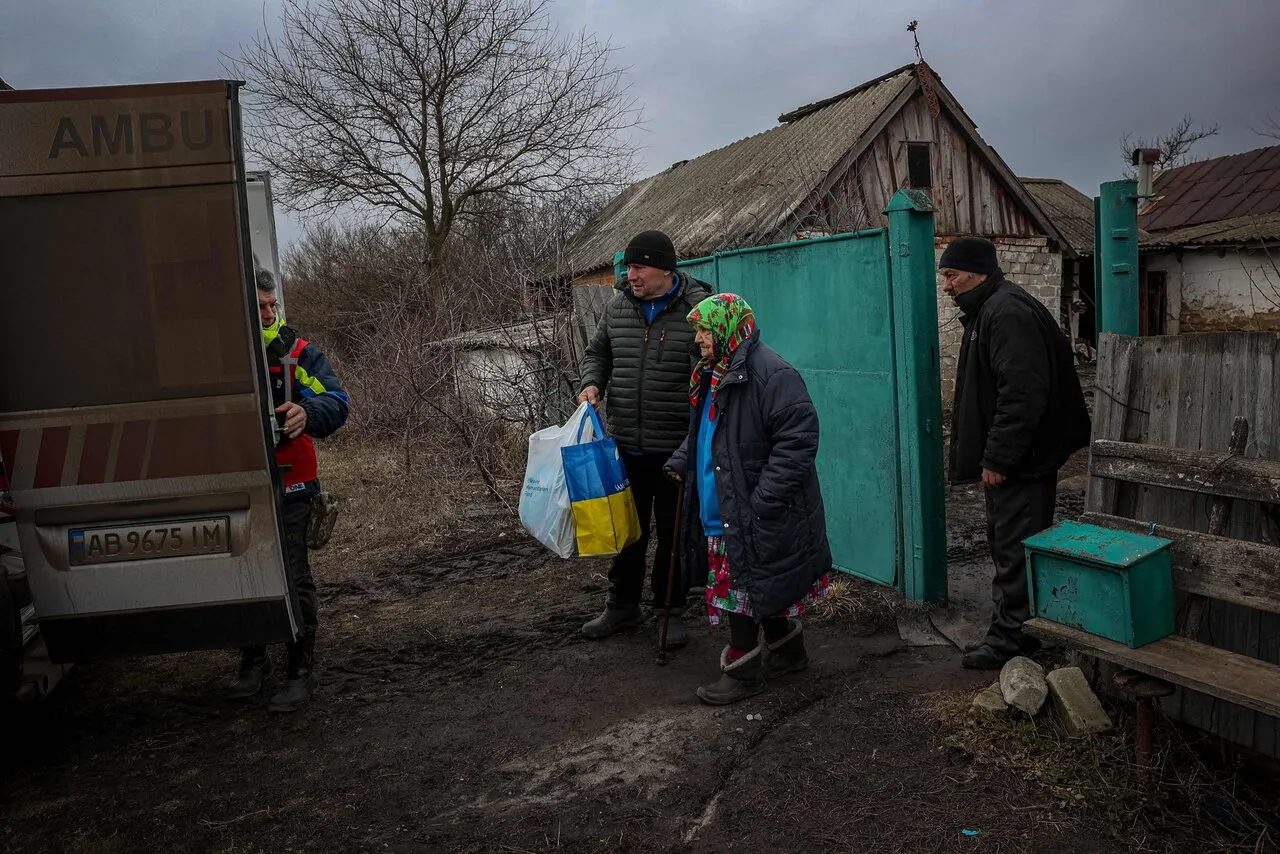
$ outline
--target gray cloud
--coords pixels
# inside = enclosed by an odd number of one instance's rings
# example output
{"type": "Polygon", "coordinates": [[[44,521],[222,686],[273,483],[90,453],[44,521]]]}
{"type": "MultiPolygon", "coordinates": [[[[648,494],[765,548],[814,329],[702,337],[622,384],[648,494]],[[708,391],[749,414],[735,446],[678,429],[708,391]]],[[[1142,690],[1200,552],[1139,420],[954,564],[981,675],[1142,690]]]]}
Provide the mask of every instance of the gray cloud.
{"type": "MultiPolygon", "coordinates": [[[[1222,135],[1201,145],[1203,154],[1225,154],[1269,144],[1250,130],[1266,112],[1280,110],[1280,56],[1272,43],[1280,27],[1280,4],[1270,0],[1075,0],[917,0],[891,3],[807,0],[561,0],[552,11],[565,29],[588,28],[615,44],[634,94],[645,106],[645,125],[636,132],[647,174],[770,127],[782,112],[851,87],[915,59],[906,22],[918,18],[925,57],[978,124],[981,132],[1019,174],[1063,178],[1092,196],[1099,182],[1115,178],[1121,169],[1117,140],[1126,129],[1156,135],[1190,112],[1200,122],[1222,124],[1222,135]]],[[[164,0],[9,0],[0,7],[0,75],[19,88],[221,77],[222,58],[279,15],[276,0],[220,0],[216,3],[164,0]]],[[[285,216],[280,226],[284,242],[296,239],[298,224],[285,216]]]]}

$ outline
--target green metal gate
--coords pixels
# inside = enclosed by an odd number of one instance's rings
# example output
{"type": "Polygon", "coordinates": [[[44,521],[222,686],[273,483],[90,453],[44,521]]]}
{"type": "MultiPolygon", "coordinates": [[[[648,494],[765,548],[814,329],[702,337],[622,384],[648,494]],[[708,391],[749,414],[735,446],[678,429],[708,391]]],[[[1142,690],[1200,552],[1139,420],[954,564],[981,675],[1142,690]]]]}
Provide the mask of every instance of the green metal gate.
{"type": "Polygon", "coordinates": [[[819,466],[834,561],[837,569],[886,585],[896,585],[914,600],[942,601],[946,591],[946,546],[932,205],[924,195],[901,190],[889,207],[890,228],[728,252],[683,263],[682,269],[720,290],[742,294],[755,309],[763,338],[802,373],[817,408],[821,426],[819,466]]]}

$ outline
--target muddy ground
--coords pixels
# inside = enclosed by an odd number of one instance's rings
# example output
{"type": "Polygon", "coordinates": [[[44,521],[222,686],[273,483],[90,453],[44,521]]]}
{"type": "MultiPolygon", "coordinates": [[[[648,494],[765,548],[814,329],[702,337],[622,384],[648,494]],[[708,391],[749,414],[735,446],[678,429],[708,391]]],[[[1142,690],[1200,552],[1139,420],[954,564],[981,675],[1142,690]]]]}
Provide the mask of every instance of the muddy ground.
{"type": "MultiPolygon", "coordinates": [[[[6,742],[0,781],[0,850],[7,852],[270,852],[313,851],[567,852],[1018,851],[1091,852],[1206,850],[1188,831],[1150,832],[1115,827],[1090,806],[1066,806],[1017,767],[990,767],[942,746],[947,725],[932,710],[937,696],[974,691],[992,678],[962,670],[954,647],[908,648],[883,612],[859,607],[806,622],[813,667],[776,684],[760,697],[723,710],[699,705],[693,689],[712,678],[725,632],[700,626],[667,667],[655,666],[652,627],[603,642],[587,642],[577,629],[603,602],[602,564],[553,560],[506,519],[472,508],[448,548],[356,549],[367,533],[347,528],[348,543],[320,554],[322,689],[308,709],[293,716],[270,717],[262,700],[234,704],[221,696],[234,659],[215,652],[77,667],[44,706],[24,717],[22,738],[6,742]]],[[[982,511],[964,492],[953,498],[953,541],[970,558],[982,511]]],[[[347,525],[363,525],[360,505],[358,497],[347,525]]],[[[850,597],[876,594],[855,586],[850,597]]]]}

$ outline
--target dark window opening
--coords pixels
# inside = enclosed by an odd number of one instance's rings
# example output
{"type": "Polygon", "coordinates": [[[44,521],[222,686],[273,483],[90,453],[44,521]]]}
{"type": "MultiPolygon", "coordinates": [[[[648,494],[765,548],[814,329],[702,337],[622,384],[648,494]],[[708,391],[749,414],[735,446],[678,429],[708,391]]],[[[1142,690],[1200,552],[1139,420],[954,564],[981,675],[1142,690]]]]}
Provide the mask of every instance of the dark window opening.
{"type": "Polygon", "coordinates": [[[925,142],[907,142],[908,178],[911,188],[923,189],[932,187],[930,143],[925,142]]]}
{"type": "Polygon", "coordinates": [[[1149,271],[1143,270],[1141,275],[1139,331],[1139,335],[1166,335],[1167,291],[1167,273],[1163,271],[1149,271]]]}

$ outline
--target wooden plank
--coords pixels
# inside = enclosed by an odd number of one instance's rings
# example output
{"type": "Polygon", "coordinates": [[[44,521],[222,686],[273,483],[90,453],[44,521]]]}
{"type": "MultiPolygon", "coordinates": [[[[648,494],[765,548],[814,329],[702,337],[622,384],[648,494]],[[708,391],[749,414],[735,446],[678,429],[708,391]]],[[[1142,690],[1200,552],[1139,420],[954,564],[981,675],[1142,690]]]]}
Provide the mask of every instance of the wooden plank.
{"type": "MultiPolygon", "coordinates": [[[[1147,339],[1139,340],[1137,346],[1144,363],[1144,375],[1151,390],[1150,394],[1145,442],[1163,447],[1177,447],[1177,405],[1181,373],[1177,369],[1176,359],[1181,350],[1178,339],[1147,339]]],[[[1184,511],[1188,503],[1185,496],[1175,491],[1158,488],[1144,489],[1137,503],[1134,518],[1187,528],[1194,528],[1193,522],[1184,511]]]]}
{"type": "MultiPolygon", "coordinates": [[[[1273,546],[1176,528],[1156,525],[1152,535],[1172,540],[1171,555],[1174,587],[1186,592],[1280,614],[1280,548],[1273,546]]],[[[1081,521],[1103,527],[1143,534],[1152,533],[1151,526],[1144,522],[1103,514],[1088,512],[1081,516],[1081,521]]]]}
{"type": "MultiPolygon", "coordinates": [[[[1259,610],[1221,601],[1209,601],[1206,606],[1202,625],[1206,630],[1200,640],[1215,647],[1257,659],[1260,614],[1259,610]]],[[[1213,700],[1212,723],[1213,731],[1233,742],[1248,747],[1254,747],[1254,717],[1259,713],[1219,700],[1213,700]]]]}
{"type": "Polygon", "coordinates": [[[1280,460],[1249,459],[1226,454],[1099,439],[1092,443],[1090,458],[1090,475],[1133,483],[1173,488],[1187,492],[1280,504],[1280,460]]]}
{"type": "MultiPolygon", "coordinates": [[[[1152,358],[1151,349],[1148,344],[1149,339],[1133,338],[1128,397],[1125,411],[1123,435],[1118,440],[1133,443],[1147,443],[1151,421],[1150,410],[1154,390],[1151,381],[1152,372],[1159,370],[1160,361],[1152,358]]],[[[1139,505],[1144,502],[1150,490],[1147,486],[1131,483],[1119,483],[1116,492],[1116,514],[1136,519],[1139,505]]]]}
{"type": "MultiPolygon", "coordinates": [[[[1122,439],[1131,383],[1134,340],[1108,333],[1100,337],[1092,431],[1093,439],[1122,439]]],[[[1117,482],[1090,476],[1086,507],[1093,511],[1114,514],[1117,482]]]]}
{"type": "Polygon", "coordinates": [[[1089,633],[1040,618],[1035,618],[1024,624],[1024,631],[1039,637],[1055,638],[1121,665],[1266,714],[1280,715],[1280,667],[1269,663],[1193,641],[1175,634],[1135,649],[1089,633]]]}
{"type": "Polygon", "coordinates": [[[943,182],[935,201],[939,211],[935,222],[936,234],[941,235],[961,234],[958,226],[956,184],[954,165],[954,132],[948,119],[941,115],[935,119],[931,116],[939,144],[938,148],[940,168],[943,174],[943,182]]]}
{"type": "MultiPolygon", "coordinates": [[[[1212,536],[1221,536],[1225,534],[1230,524],[1233,503],[1232,499],[1214,495],[1209,502],[1209,510],[1208,534],[1212,536]]],[[[1199,637],[1207,603],[1206,598],[1200,595],[1193,595],[1187,603],[1186,611],[1179,631],[1184,637],[1195,638],[1199,637]]],[[[1247,418],[1237,417],[1234,421],[1228,451],[1231,456],[1240,457],[1248,444],[1249,424],[1247,418]]],[[[1244,652],[1231,645],[1227,645],[1228,648],[1244,652]]],[[[1256,636],[1252,644],[1256,646],[1256,636]]],[[[1256,622],[1254,628],[1256,633],[1256,622]]]]}

